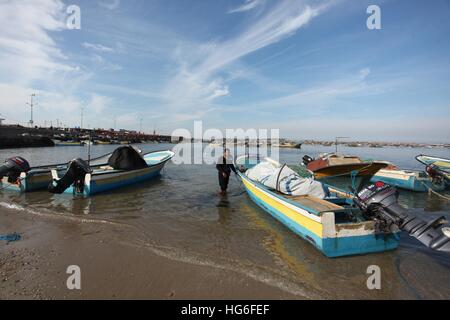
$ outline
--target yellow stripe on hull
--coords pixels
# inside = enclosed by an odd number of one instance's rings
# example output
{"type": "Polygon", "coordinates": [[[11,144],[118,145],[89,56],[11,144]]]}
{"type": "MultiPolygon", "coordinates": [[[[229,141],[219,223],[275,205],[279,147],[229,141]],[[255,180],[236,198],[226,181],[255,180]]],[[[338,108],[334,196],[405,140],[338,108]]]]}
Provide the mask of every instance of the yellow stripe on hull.
{"type": "MultiPolygon", "coordinates": [[[[304,215],[297,211],[292,209],[285,205],[281,201],[278,201],[267,195],[259,189],[245,179],[242,180],[245,186],[251,193],[262,201],[262,202],[266,203],[277,210],[284,215],[296,223],[302,226],[322,239],[323,231],[323,226],[321,223],[314,220],[304,215]]],[[[301,210],[300,208],[297,210],[301,210]]]]}

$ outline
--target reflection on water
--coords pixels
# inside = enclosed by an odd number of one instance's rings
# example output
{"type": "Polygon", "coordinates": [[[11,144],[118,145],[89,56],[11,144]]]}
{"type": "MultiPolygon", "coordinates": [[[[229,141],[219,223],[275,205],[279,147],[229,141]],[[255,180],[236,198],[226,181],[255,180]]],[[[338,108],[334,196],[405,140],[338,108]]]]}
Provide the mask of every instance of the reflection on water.
{"type": "MultiPolygon", "coordinates": [[[[302,240],[254,204],[244,192],[243,187],[233,176],[230,180],[229,193],[223,197],[218,195],[219,189],[214,165],[177,165],[169,163],[158,179],[85,199],[39,192],[19,195],[13,192],[0,192],[0,202],[29,208],[34,211],[85,219],[100,220],[134,227],[129,231],[143,238],[142,243],[151,243],[177,253],[176,259],[199,261],[200,257],[210,265],[230,268],[291,292],[314,298],[450,298],[450,259],[448,255],[432,252],[418,244],[416,240],[403,235],[399,250],[384,253],[333,259],[326,258],[310,244],[302,240]],[[382,273],[382,289],[371,291],[366,288],[367,267],[374,264],[380,266],[382,273]]],[[[413,158],[420,153],[431,153],[438,156],[450,157],[448,149],[419,150],[351,148],[342,152],[356,154],[368,158],[391,161],[406,168],[422,168],[413,158]]],[[[49,148],[0,151],[0,161],[14,155],[24,156],[34,165],[66,161],[72,158],[86,156],[86,147],[49,148]]],[[[401,191],[400,204],[432,217],[443,215],[449,218],[449,202],[433,195],[401,191]]],[[[315,156],[318,152],[332,151],[332,148],[305,146],[303,150],[281,150],[280,161],[297,165],[304,154],[315,156]]],[[[110,152],[117,146],[96,146],[91,149],[93,158],[110,152]]],[[[160,144],[139,146],[145,151],[174,147],[160,144]]]]}

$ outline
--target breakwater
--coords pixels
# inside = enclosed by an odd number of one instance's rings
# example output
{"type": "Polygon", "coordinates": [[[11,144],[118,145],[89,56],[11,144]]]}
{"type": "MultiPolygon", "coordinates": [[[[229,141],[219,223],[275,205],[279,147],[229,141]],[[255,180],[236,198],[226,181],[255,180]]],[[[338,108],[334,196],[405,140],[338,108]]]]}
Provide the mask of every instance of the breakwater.
{"type": "MultiPolygon", "coordinates": [[[[30,128],[17,125],[4,125],[0,127],[0,149],[12,148],[45,147],[53,146],[59,142],[78,142],[82,144],[87,141],[91,141],[95,144],[120,144],[154,142],[168,143],[174,140],[171,136],[152,134],[146,134],[134,131],[127,130],[97,129],[63,128],[48,127],[44,128],[38,127],[30,128]]],[[[177,143],[183,138],[176,138],[177,143]]]]}

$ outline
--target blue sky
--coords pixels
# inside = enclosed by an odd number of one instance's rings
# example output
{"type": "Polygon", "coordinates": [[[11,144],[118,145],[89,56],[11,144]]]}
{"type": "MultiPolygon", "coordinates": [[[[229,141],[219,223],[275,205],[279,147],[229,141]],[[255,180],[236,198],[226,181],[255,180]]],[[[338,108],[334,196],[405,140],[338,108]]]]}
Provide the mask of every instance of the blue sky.
{"type": "Polygon", "coordinates": [[[37,124],[61,122],[70,126],[79,126],[81,110],[84,106],[84,126],[128,128],[140,129],[141,118],[143,131],[169,133],[178,128],[192,129],[194,120],[203,120],[204,128],[280,128],[280,136],[299,139],[313,138],[326,139],[344,135],[356,140],[377,140],[450,142],[450,96],[450,2],[443,0],[340,1],[264,0],[100,0],[96,1],[22,0],[1,1],[0,6],[0,114],[10,122],[26,122],[29,118],[29,109],[25,104],[32,92],[38,93],[35,120],[37,124]],[[366,26],[367,8],[372,3],[381,7],[382,30],[368,30],[366,26]],[[69,30],[65,27],[67,6],[73,4],[81,7],[81,30],[69,30]]]}

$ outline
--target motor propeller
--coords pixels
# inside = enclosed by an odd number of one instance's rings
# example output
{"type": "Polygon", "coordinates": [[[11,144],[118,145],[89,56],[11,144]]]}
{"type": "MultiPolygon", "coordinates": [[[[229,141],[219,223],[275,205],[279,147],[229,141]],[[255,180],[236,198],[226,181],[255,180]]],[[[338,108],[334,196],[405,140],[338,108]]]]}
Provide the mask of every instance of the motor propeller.
{"type": "Polygon", "coordinates": [[[444,216],[428,221],[426,221],[414,214],[408,211],[403,207],[398,204],[398,191],[391,186],[382,182],[377,182],[367,186],[358,192],[354,201],[357,206],[361,209],[366,217],[375,221],[377,230],[391,232],[397,228],[406,232],[426,246],[434,250],[446,252],[450,252],[450,231],[448,222],[444,216]]]}

